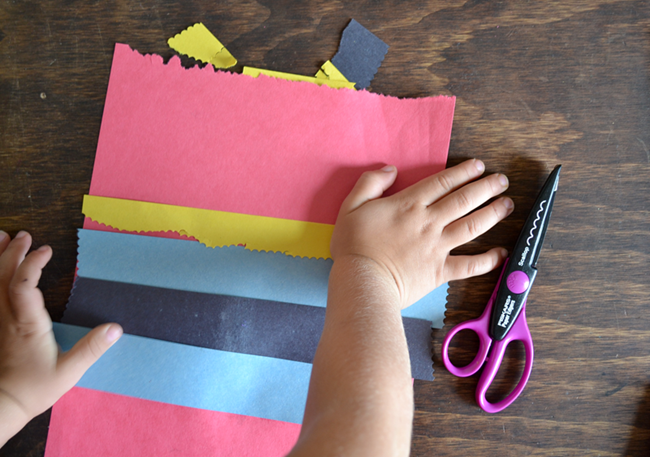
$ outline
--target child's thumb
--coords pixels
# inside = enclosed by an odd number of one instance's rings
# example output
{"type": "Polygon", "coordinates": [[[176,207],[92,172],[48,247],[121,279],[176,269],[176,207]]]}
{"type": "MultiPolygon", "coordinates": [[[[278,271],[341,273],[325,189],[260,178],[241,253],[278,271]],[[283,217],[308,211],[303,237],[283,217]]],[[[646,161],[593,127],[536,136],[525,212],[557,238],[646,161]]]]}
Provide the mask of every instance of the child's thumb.
{"type": "Polygon", "coordinates": [[[120,338],[123,333],[122,327],[119,324],[112,323],[101,325],[93,329],[81,339],[67,352],[60,357],[58,365],[59,372],[64,379],[63,381],[71,387],[76,384],[86,371],[120,338]]]}
{"type": "Polygon", "coordinates": [[[367,202],[381,197],[386,190],[393,184],[397,175],[395,166],[387,166],[379,170],[364,172],[359,179],[350,193],[344,201],[341,207],[341,214],[347,214],[355,210],[367,202]]]}

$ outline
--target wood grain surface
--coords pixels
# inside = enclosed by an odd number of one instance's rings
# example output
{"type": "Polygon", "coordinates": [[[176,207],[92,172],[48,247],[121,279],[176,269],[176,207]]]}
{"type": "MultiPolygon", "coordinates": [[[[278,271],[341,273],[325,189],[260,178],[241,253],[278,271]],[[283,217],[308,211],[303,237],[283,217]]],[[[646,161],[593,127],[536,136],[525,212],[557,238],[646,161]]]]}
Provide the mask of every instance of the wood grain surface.
{"type": "MultiPolygon", "coordinates": [[[[450,326],[480,314],[495,284],[497,273],[451,284],[445,329],[433,331],[435,382],[415,382],[416,407],[412,455],[536,456],[650,456],[650,293],[648,289],[650,214],[650,5],[647,1],[583,0],[547,1],[242,1],[80,1],[67,0],[1,1],[0,6],[0,227],[14,235],[20,229],[30,230],[37,245],[49,243],[55,253],[40,282],[53,320],[60,320],[72,284],[76,254],[76,229],[82,226],[81,201],[89,186],[114,44],[122,41],[143,52],[172,56],[165,39],[201,20],[243,64],[310,75],[336,53],[343,27],[353,17],[391,46],[370,90],[406,98],[444,94],[458,97],[448,164],[475,156],[485,161],[489,171],[506,172],[512,184],[508,192],[517,205],[514,215],[460,252],[478,252],[498,245],[510,248],[546,174],[559,162],[563,167],[558,196],[527,312],[537,354],[531,378],[522,396],[503,413],[488,416],[473,400],[477,377],[456,379],[443,368],[438,351],[450,326]]],[[[5,456],[43,456],[49,418],[48,412],[33,421],[0,451],[5,456]]],[[[513,347],[490,398],[506,394],[521,369],[522,349],[513,347]]],[[[468,361],[475,345],[470,337],[454,350],[454,361],[468,361]]]]}

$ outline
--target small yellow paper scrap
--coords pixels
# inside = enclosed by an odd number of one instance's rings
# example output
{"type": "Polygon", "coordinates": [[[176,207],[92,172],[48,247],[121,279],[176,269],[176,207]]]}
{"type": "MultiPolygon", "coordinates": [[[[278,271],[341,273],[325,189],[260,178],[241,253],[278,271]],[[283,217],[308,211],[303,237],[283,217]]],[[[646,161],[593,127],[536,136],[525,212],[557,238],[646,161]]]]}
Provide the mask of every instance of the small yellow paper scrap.
{"type": "Polygon", "coordinates": [[[329,247],[334,225],[218,211],[113,198],[84,195],[82,212],[93,221],[107,225],[120,230],[144,232],[172,231],[185,235],[192,236],[209,247],[224,246],[243,244],[250,250],[282,252],[288,255],[315,258],[331,258],[329,247]]]}
{"type": "Polygon", "coordinates": [[[168,45],[177,52],[181,54],[187,55],[199,61],[212,64],[216,68],[229,68],[235,65],[237,61],[217,38],[201,23],[197,23],[178,34],[168,40],[168,45]]]}
{"type": "Polygon", "coordinates": [[[342,81],[348,81],[346,77],[336,68],[332,62],[328,60],[322,65],[320,69],[315,76],[316,78],[321,79],[333,80],[342,81]]]}
{"type": "Polygon", "coordinates": [[[249,67],[243,67],[243,74],[251,76],[256,78],[261,74],[272,77],[293,81],[301,81],[313,83],[319,85],[326,85],[335,89],[343,88],[354,89],[354,83],[342,80],[325,79],[307,76],[281,72],[249,67]]]}

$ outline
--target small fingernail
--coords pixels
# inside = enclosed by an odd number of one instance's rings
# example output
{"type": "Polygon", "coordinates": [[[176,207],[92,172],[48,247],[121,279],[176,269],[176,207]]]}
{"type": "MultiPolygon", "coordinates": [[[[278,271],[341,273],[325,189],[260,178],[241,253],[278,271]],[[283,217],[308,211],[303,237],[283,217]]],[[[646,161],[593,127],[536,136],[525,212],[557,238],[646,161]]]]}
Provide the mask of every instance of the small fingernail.
{"type": "Polygon", "coordinates": [[[5,232],[1,230],[0,231],[0,242],[5,240],[7,237],[9,235],[5,232]]]}
{"type": "Polygon", "coordinates": [[[111,325],[106,332],[106,336],[107,342],[112,343],[119,339],[123,333],[123,329],[118,325],[111,325]]]}
{"type": "Polygon", "coordinates": [[[42,252],[48,250],[50,248],[49,245],[43,245],[36,250],[42,252]]]}
{"type": "Polygon", "coordinates": [[[509,183],[508,179],[505,175],[501,174],[499,174],[498,178],[503,187],[507,187],[509,183]]]}
{"type": "Polygon", "coordinates": [[[508,256],[508,252],[505,248],[501,248],[501,256],[502,258],[506,258],[508,256]]]}
{"type": "Polygon", "coordinates": [[[20,230],[16,235],[14,239],[20,239],[26,237],[28,233],[25,231],[20,230]]]}
{"type": "Polygon", "coordinates": [[[386,172],[393,172],[395,169],[396,168],[392,165],[387,165],[381,169],[381,171],[386,172]]]}
{"type": "Polygon", "coordinates": [[[514,202],[509,198],[504,198],[504,204],[509,213],[510,212],[514,209],[514,202]]]}
{"type": "Polygon", "coordinates": [[[480,160],[479,159],[475,159],[475,166],[477,170],[481,173],[485,170],[485,166],[484,163],[480,160]]]}

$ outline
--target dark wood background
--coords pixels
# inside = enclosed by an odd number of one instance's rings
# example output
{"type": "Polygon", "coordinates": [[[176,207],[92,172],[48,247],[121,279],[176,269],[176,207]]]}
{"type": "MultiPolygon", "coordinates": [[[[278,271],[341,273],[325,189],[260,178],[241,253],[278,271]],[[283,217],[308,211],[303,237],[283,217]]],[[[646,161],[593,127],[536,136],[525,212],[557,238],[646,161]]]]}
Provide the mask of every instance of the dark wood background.
{"type": "MultiPolygon", "coordinates": [[[[52,318],[60,319],[72,284],[76,254],[76,229],[82,226],[81,196],[88,191],[114,44],[122,41],[141,51],[173,56],[165,40],[199,20],[206,24],[242,64],[310,75],[336,53],[342,30],[353,17],[392,46],[370,89],[402,98],[446,94],[458,97],[448,163],[475,156],[485,161],[489,171],[504,171],[512,181],[509,194],[518,206],[512,217],[462,251],[474,252],[498,245],[510,248],[545,176],[558,162],[563,164],[560,187],[535,286],[528,302],[528,319],[537,353],[532,376],[522,396],[508,410],[492,416],[481,411],[473,401],[477,377],[458,379],[449,374],[435,355],[436,381],[415,383],[416,409],[412,455],[511,455],[578,456],[650,455],[650,292],[648,288],[650,213],[650,96],[648,82],[650,55],[650,7],[647,1],[584,0],[546,1],[365,1],[351,2],[323,1],[81,1],[65,0],[1,1],[0,6],[0,227],[14,235],[20,229],[30,230],[37,245],[49,243],[55,252],[41,282],[52,318]]],[[[496,281],[496,273],[451,284],[445,329],[432,332],[436,355],[449,326],[480,314],[496,281]]],[[[8,456],[39,456],[44,452],[49,416],[49,412],[35,419],[0,452],[8,456]]],[[[492,399],[504,395],[521,368],[521,348],[513,348],[492,399]]],[[[454,351],[456,361],[469,360],[471,338],[454,351]]]]}

